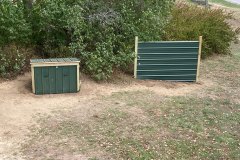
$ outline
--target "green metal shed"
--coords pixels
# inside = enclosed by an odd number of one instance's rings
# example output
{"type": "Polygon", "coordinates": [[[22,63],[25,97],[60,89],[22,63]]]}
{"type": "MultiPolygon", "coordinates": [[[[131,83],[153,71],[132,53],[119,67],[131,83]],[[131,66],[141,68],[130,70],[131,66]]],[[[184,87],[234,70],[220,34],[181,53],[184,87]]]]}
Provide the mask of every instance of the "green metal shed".
{"type": "Polygon", "coordinates": [[[36,95],[49,94],[72,93],[77,93],[80,89],[79,70],[79,66],[80,60],[76,58],[57,58],[55,59],[32,59],[30,60],[32,76],[32,85],[33,93],[38,94],[36,95]]]}

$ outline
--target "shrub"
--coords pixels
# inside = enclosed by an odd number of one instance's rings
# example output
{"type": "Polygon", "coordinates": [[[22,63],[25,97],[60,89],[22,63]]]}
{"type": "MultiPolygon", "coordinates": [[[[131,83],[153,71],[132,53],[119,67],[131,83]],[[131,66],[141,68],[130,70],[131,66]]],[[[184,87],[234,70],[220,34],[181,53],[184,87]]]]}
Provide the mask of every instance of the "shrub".
{"type": "Polygon", "coordinates": [[[203,47],[202,56],[205,57],[209,56],[213,54],[229,54],[230,52],[229,48],[232,42],[236,37],[236,31],[233,30],[226,20],[233,18],[231,14],[227,13],[220,9],[207,9],[193,5],[185,4],[180,3],[173,8],[171,18],[169,22],[164,29],[165,31],[163,35],[163,40],[198,40],[198,38],[201,34],[203,37],[203,47]]]}
{"type": "Polygon", "coordinates": [[[1,0],[0,5],[0,36],[0,46],[7,45],[11,43],[26,44],[30,43],[31,33],[31,28],[29,23],[25,20],[24,13],[24,8],[22,4],[22,3],[17,2],[13,2],[9,0],[1,0]]]}
{"type": "Polygon", "coordinates": [[[65,57],[76,56],[80,58],[83,69],[88,73],[98,80],[106,79],[110,77],[114,68],[123,68],[133,61],[133,57],[134,39],[135,35],[139,35],[142,40],[160,40],[160,35],[168,14],[173,3],[173,0],[161,0],[157,1],[147,0],[136,0],[132,1],[126,0],[118,1],[120,0],[42,0],[36,2],[34,5],[33,16],[33,36],[34,34],[36,44],[41,48],[43,53],[46,53],[45,56],[56,57],[64,55],[65,57]]]}
{"type": "Polygon", "coordinates": [[[0,50],[0,77],[9,78],[16,76],[18,74],[25,69],[26,66],[29,62],[29,60],[31,56],[32,51],[31,50],[20,47],[18,47],[15,45],[7,45],[9,46],[1,47],[0,50]]]}
{"type": "Polygon", "coordinates": [[[0,31],[1,35],[0,39],[1,55],[1,60],[4,64],[1,69],[1,76],[8,72],[19,72],[24,65],[25,55],[18,51],[18,47],[14,48],[10,47],[12,53],[9,55],[5,54],[10,52],[9,45],[14,43],[18,46],[32,45],[36,46],[37,51],[43,58],[54,57],[79,57],[81,60],[82,68],[93,77],[98,80],[106,79],[110,77],[115,68],[123,69],[133,62],[134,37],[137,35],[143,40],[160,40],[160,35],[163,31],[162,29],[166,22],[169,12],[174,0],[160,0],[156,1],[148,0],[134,0],[132,1],[126,0],[40,0],[36,1],[28,0],[19,1],[1,0],[0,7],[0,31]],[[18,58],[19,62],[13,61],[18,58]],[[10,67],[10,64],[17,67],[10,67]]]}
{"type": "Polygon", "coordinates": [[[82,9],[81,5],[81,1],[63,0],[42,0],[36,2],[33,7],[32,15],[33,37],[34,42],[38,47],[45,57],[71,57],[74,53],[70,49],[70,45],[71,47],[73,42],[78,42],[81,47],[82,45],[81,41],[82,37],[81,34],[85,26],[83,22],[82,9]]]}
{"type": "Polygon", "coordinates": [[[23,4],[19,1],[1,0],[0,5],[0,61],[0,77],[4,77],[8,78],[13,77],[25,69],[26,63],[30,56],[30,51],[26,49],[23,49],[26,47],[23,47],[24,46],[31,43],[31,26],[29,22],[25,19],[24,12],[24,8],[23,4]],[[16,47],[18,46],[22,46],[22,47],[16,47]],[[12,45],[12,44],[16,44],[17,45],[12,45]]]}

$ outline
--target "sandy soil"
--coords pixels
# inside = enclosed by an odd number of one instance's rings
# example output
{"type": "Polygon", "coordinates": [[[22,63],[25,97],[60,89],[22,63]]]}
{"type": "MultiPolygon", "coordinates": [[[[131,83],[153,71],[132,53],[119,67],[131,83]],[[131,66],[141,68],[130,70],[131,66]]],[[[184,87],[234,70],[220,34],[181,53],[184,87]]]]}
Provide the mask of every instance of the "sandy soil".
{"type": "Polygon", "coordinates": [[[0,83],[0,155],[0,159],[20,159],[19,150],[20,145],[24,140],[25,136],[30,132],[28,128],[35,123],[35,117],[44,114],[44,115],[53,114],[54,111],[71,110],[79,106],[86,115],[93,109],[98,109],[96,108],[92,108],[91,100],[101,96],[111,95],[113,92],[141,90],[150,90],[155,92],[158,94],[166,96],[171,96],[182,95],[197,91],[202,88],[206,87],[206,84],[211,85],[212,84],[204,80],[201,84],[189,83],[176,83],[170,82],[148,81],[137,81],[133,80],[130,84],[125,84],[103,83],[99,84],[85,77],[82,77],[82,83],[81,92],[74,94],[47,95],[39,96],[34,95],[31,91],[31,77],[29,72],[24,75],[19,77],[15,80],[0,83]]]}
{"type": "MultiPolygon", "coordinates": [[[[130,83],[121,83],[121,80],[116,83],[97,83],[85,77],[81,77],[82,83],[81,92],[74,94],[47,95],[39,96],[34,95],[31,91],[31,78],[30,73],[26,73],[25,75],[19,76],[16,80],[4,82],[0,80],[0,160],[5,159],[9,160],[14,159],[21,160],[21,156],[19,151],[20,145],[24,140],[26,135],[30,132],[28,129],[31,125],[35,124],[36,117],[40,115],[50,115],[59,110],[64,111],[72,110],[77,107],[82,109],[83,114],[80,116],[88,115],[93,110],[98,110],[98,104],[90,104],[92,103],[96,103],[96,98],[98,97],[110,95],[115,92],[128,91],[149,90],[163,96],[177,96],[189,94],[197,92],[202,89],[215,85],[211,80],[201,79],[201,84],[189,83],[176,83],[156,81],[135,81],[130,77],[126,77],[130,83]]],[[[240,11],[233,9],[236,19],[236,20],[229,22],[235,28],[240,26],[240,11]]],[[[216,5],[213,7],[221,7],[223,6],[216,5]]]]}

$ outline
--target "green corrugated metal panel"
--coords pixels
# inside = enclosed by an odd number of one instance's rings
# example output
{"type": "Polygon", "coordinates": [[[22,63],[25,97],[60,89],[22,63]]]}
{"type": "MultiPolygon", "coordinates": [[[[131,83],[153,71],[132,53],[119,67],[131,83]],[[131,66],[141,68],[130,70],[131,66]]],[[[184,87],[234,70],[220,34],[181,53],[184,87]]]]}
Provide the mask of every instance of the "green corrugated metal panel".
{"type": "Polygon", "coordinates": [[[140,59],[139,58],[138,63],[143,65],[144,64],[195,64],[199,61],[195,58],[191,59],[150,59],[152,60],[144,59],[140,59]]]}
{"type": "Polygon", "coordinates": [[[149,75],[147,76],[138,76],[138,79],[147,80],[145,79],[160,80],[175,81],[185,81],[190,82],[195,81],[196,77],[196,75],[181,75],[175,76],[177,75],[172,76],[162,75],[149,75]]]}
{"type": "Polygon", "coordinates": [[[63,67],[63,93],[69,93],[70,91],[70,80],[69,75],[70,77],[69,72],[69,67],[63,67]]]}
{"type": "Polygon", "coordinates": [[[76,72],[77,74],[77,68],[73,66],[71,66],[70,65],[69,70],[71,76],[70,77],[70,92],[77,92],[77,77],[76,72]]]}
{"type": "Polygon", "coordinates": [[[173,58],[177,59],[186,58],[184,59],[193,58],[198,58],[198,54],[196,53],[190,53],[174,54],[170,53],[172,54],[166,53],[157,54],[153,54],[147,53],[149,54],[138,54],[138,59],[173,59],[173,58]]]}
{"type": "Polygon", "coordinates": [[[63,67],[60,67],[56,68],[56,80],[57,78],[56,84],[57,92],[55,93],[59,93],[57,94],[62,93],[63,93],[63,67]]]}
{"type": "Polygon", "coordinates": [[[187,42],[182,41],[178,42],[180,41],[168,41],[164,42],[164,41],[162,42],[139,42],[139,48],[146,48],[161,47],[197,47],[198,49],[199,45],[199,42],[197,41],[185,41],[187,42]]]}
{"type": "Polygon", "coordinates": [[[49,78],[50,90],[50,94],[55,94],[56,92],[56,67],[49,67],[49,78]]]}
{"type": "Polygon", "coordinates": [[[49,76],[49,68],[48,67],[44,67],[42,68],[42,72],[43,76],[42,74],[42,79],[43,93],[48,94],[50,93],[49,76]]]}
{"type": "Polygon", "coordinates": [[[197,69],[198,60],[199,42],[197,41],[170,41],[168,42],[139,42],[138,45],[137,69],[137,78],[140,79],[168,80],[171,81],[196,81],[197,69]]]}
{"type": "Polygon", "coordinates": [[[182,75],[187,74],[196,75],[196,69],[188,70],[179,70],[173,69],[175,70],[141,70],[137,71],[137,74],[140,76],[145,75],[143,76],[150,75],[182,75]]]}
{"type": "Polygon", "coordinates": [[[36,94],[50,94],[69,93],[73,93],[77,92],[78,89],[77,84],[77,65],[73,65],[75,66],[52,66],[34,67],[34,75],[35,91],[36,94]]]}
{"type": "Polygon", "coordinates": [[[147,65],[143,65],[139,64],[141,65],[138,64],[138,70],[157,70],[170,69],[174,70],[174,68],[177,72],[178,69],[197,69],[197,64],[195,65],[190,65],[178,64],[174,65],[166,64],[161,64],[147,65]]]}
{"type": "Polygon", "coordinates": [[[138,49],[138,52],[139,54],[144,53],[169,53],[167,54],[176,53],[193,53],[197,54],[198,52],[198,48],[179,48],[173,47],[175,48],[168,47],[170,48],[144,48],[138,49]]]}
{"type": "Polygon", "coordinates": [[[42,78],[42,69],[38,67],[34,68],[34,75],[35,73],[34,78],[34,82],[31,83],[35,83],[35,86],[36,94],[42,94],[43,93],[42,78]],[[38,76],[35,76],[36,75],[38,76]]]}

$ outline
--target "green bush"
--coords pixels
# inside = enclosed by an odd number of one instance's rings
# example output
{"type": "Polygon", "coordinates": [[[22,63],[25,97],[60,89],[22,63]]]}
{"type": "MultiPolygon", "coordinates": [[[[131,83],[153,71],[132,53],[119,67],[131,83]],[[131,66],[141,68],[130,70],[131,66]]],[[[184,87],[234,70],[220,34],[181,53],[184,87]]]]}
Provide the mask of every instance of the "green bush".
{"type": "Polygon", "coordinates": [[[0,5],[0,77],[4,77],[8,78],[13,77],[18,74],[23,70],[24,70],[27,63],[26,63],[30,56],[30,52],[23,46],[30,44],[31,42],[31,37],[32,31],[30,23],[24,18],[26,18],[24,14],[24,8],[23,4],[19,1],[1,0],[0,5]],[[22,47],[17,47],[17,46],[21,46],[22,47]],[[16,45],[11,45],[14,44],[16,45]]]}
{"type": "Polygon", "coordinates": [[[0,77],[10,78],[13,77],[18,74],[25,69],[26,64],[28,64],[31,56],[32,51],[31,50],[20,47],[18,47],[15,45],[7,45],[9,46],[1,47],[0,50],[0,77]]]}
{"type": "Polygon", "coordinates": [[[33,7],[32,15],[31,20],[32,18],[33,34],[33,40],[43,54],[44,57],[69,57],[73,56],[74,52],[72,52],[70,48],[73,42],[78,42],[82,46],[81,40],[82,36],[81,34],[84,29],[85,25],[83,21],[81,2],[80,0],[78,2],[71,0],[42,0],[36,2],[33,7]]]}
{"type": "Polygon", "coordinates": [[[203,35],[203,56],[205,57],[214,54],[225,54],[229,53],[229,46],[236,36],[236,32],[232,30],[227,20],[232,18],[231,14],[227,14],[221,10],[210,10],[190,5],[183,4],[172,7],[174,0],[160,0],[156,1],[148,0],[69,0],[39,0],[35,1],[29,0],[19,1],[1,0],[0,5],[0,52],[1,64],[0,75],[3,76],[9,72],[14,73],[19,73],[25,65],[28,58],[28,51],[24,48],[21,52],[19,48],[11,44],[25,48],[30,45],[36,48],[37,53],[43,58],[56,57],[79,57],[84,71],[99,81],[110,77],[114,69],[125,69],[133,62],[134,38],[137,34],[143,41],[174,40],[197,40],[199,35],[203,35]],[[169,20],[170,11],[173,12],[169,20]]]}
{"type": "Polygon", "coordinates": [[[226,20],[233,18],[231,14],[227,13],[220,9],[207,9],[193,5],[185,4],[178,4],[173,8],[171,18],[169,22],[166,26],[164,30],[163,39],[166,40],[198,40],[198,38],[201,34],[203,37],[203,47],[202,56],[205,57],[210,56],[213,54],[229,54],[230,52],[229,48],[232,42],[236,37],[236,31],[233,30],[226,20]]]}
{"type": "Polygon", "coordinates": [[[31,34],[31,29],[30,25],[26,20],[24,16],[24,8],[22,4],[17,1],[18,2],[13,2],[9,0],[1,0],[0,5],[0,46],[2,46],[7,45],[13,43],[23,44],[27,44],[30,42],[31,34]]]}
{"type": "Polygon", "coordinates": [[[88,73],[98,80],[106,79],[110,77],[114,68],[123,68],[133,61],[133,57],[134,39],[135,35],[140,36],[142,40],[160,40],[160,35],[163,27],[166,22],[166,19],[174,0],[160,0],[156,1],[148,0],[133,0],[135,1],[124,0],[44,0],[36,1],[32,14],[33,34],[34,40],[46,57],[57,57],[61,56],[70,57],[75,56],[80,58],[83,69],[88,73]]]}

